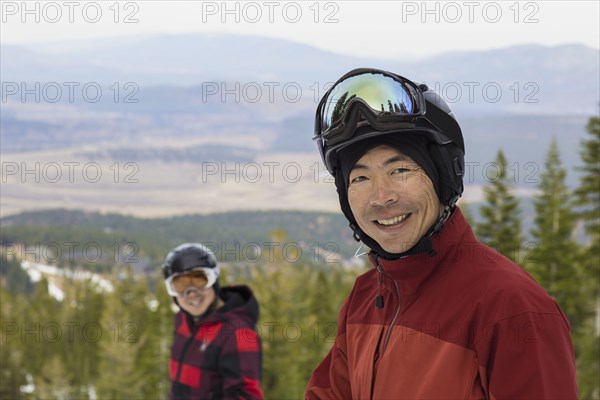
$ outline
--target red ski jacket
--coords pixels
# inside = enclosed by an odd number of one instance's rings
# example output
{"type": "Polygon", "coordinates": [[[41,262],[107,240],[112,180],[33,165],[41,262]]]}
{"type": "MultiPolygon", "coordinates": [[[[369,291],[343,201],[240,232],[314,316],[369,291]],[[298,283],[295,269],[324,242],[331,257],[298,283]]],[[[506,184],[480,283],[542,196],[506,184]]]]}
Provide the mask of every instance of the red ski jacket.
{"type": "Polygon", "coordinates": [[[171,386],[170,399],[263,399],[263,394],[260,385],[262,362],[262,349],[260,340],[254,328],[258,319],[258,304],[249,288],[245,286],[222,287],[221,295],[226,304],[194,325],[191,316],[181,310],[176,316],[174,340],[171,352],[170,370],[171,386]]]}
{"type": "Polygon", "coordinates": [[[569,322],[556,303],[525,270],[477,240],[458,207],[442,230],[431,238],[437,255],[419,254],[392,261],[370,257],[376,268],[358,277],[354,287],[341,309],[336,340],[330,352],[313,373],[305,393],[306,399],[577,399],[577,391],[573,350],[569,322]]]}

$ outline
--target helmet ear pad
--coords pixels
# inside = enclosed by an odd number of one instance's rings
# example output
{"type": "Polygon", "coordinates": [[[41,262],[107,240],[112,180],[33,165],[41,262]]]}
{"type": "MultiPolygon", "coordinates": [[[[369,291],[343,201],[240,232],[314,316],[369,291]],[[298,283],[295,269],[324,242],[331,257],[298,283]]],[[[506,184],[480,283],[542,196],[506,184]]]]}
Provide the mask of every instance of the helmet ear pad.
{"type": "Polygon", "coordinates": [[[442,145],[433,142],[429,142],[427,148],[437,170],[439,179],[440,201],[443,205],[453,207],[456,202],[463,192],[464,188],[463,182],[464,170],[464,153],[458,146],[453,143],[442,145]]]}
{"type": "MultiPolygon", "coordinates": [[[[353,224],[358,229],[358,225],[351,210],[348,199],[347,189],[344,180],[343,175],[340,169],[335,170],[335,184],[341,208],[342,211],[350,223],[351,228],[354,230],[353,224]]],[[[359,239],[355,237],[357,240],[359,239]]]]}

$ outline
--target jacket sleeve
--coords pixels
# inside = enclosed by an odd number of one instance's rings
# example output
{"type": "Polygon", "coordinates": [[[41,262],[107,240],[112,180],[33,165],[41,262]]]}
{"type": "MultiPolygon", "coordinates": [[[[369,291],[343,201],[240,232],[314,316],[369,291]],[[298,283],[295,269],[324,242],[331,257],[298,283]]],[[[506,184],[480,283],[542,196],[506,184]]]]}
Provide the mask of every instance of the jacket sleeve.
{"type": "Polygon", "coordinates": [[[347,360],[346,331],[346,318],[349,300],[346,298],[341,310],[338,322],[338,329],[335,342],[327,355],[321,362],[314,371],[311,377],[305,392],[305,399],[311,400],[324,399],[352,399],[347,360]]]}
{"type": "Polygon", "coordinates": [[[229,331],[225,338],[220,361],[220,367],[223,379],[223,399],[231,400],[250,399],[263,399],[263,393],[260,387],[260,382],[262,370],[262,345],[260,339],[255,330],[248,327],[241,327],[229,327],[229,331]]]}
{"type": "Polygon", "coordinates": [[[557,306],[557,313],[525,312],[490,325],[481,329],[476,347],[480,364],[480,374],[489,399],[578,399],[573,348],[570,336],[570,327],[567,319],[557,306]]]}

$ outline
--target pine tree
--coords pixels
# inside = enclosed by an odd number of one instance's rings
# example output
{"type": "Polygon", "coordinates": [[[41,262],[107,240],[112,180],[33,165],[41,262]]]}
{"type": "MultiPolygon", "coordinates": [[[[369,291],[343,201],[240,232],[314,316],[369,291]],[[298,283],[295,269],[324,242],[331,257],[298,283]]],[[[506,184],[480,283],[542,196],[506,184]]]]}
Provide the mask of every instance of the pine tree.
{"type": "Polygon", "coordinates": [[[26,385],[26,371],[23,364],[23,341],[21,340],[22,328],[19,316],[22,315],[19,306],[26,303],[24,299],[21,295],[12,295],[0,284],[0,314],[2,342],[0,345],[0,399],[6,399],[21,398],[20,387],[26,385]]]}
{"type": "Polygon", "coordinates": [[[252,272],[252,279],[247,283],[252,287],[261,307],[260,335],[262,339],[264,357],[262,387],[266,398],[283,399],[301,398],[311,373],[329,350],[335,341],[338,315],[342,302],[349,294],[356,277],[363,270],[354,270],[350,271],[339,268],[330,269],[330,265],[312,267],[283,262],[279,262],[261,266],[255,266],[252,272]]]}
{"type": "Polygon", "coordinates": [[[314,332],[311,339],[314,342],[311,351],[314,353],[318,360],[331,345],[331,339],[336,337],[331,333],[336,330],[337,322],[337,314],[340,305],[335,303],[332,298],[336,290],[341,290],[340,283],[332,280],[333,274],[322,270],[318,271],[314,271],[312,279],[309,281],[311,290],[308,294],[309,303],[308,310],[310,316],[314,318],[310,326],[314,332]]]}
{"type": "Polygon", "coordinates": [[[45,361],[45,366],[41,374],[40,379],[36,380],[35,387],[36,396],[41,399],[66,399],[81,398],[78,394],[78,390],[72,384],[72,376],[66,369],[62,360],[58,355],[54,355],[49,359],[45,361]]]}
{"type": "Polygon", "coordinates": [[[308,298],[308,307],[302,312],[307,328],[304,344],[305,360],[301,369],[303,379],[307,383],[313,370],[327,353],[335,341],[337,329],[337,316],[340,306],[335,300],[336,292],[343,291],[346,296],[349,292],[341,280],[334,280],[337,276],[329,271],[313,269],[305,281],[307,285],[300,285],[304,292],[302,296],[308,298]]]}
{"type": "Polygon", "coordinates": [[[144,297],[135,297],[131,273],[122,275],[121,281],[115,283],[115,291],[107,296],[101,320],[102,336],[99,343],[100,349],[99,370],[95,382],[98,398],[140,398],[143,388],[146,383],[142,372],[138,366],[138,361],[141,347],[144,345],[146,336],[142,333],[139,318],[144,318],[139,314],[140,302],[142,307],[145,301],[144,297]]]}
{"type": "Polygon", "coordinates": [[[581,157],[584,165],[577,169],[583,173],[580,180],[580,185],[575,192],[577,201],[576,204],[582,207],[579,215],[585,226],[585,232],[588,236],[589,240],[586,247],[587,270],[589,274],[590,288],[592,298],[597,302],[600,297],[600,284],[599,280],[600,276],[600,118],[595,117],[590,119],[587,128],[588,132],[592,137],[582,143],[581,157]]]}
{"type": "MultiPolygon", "coordinates": [[[[600,117],[592,117],[587,126],[587,131],[592,137],[582,142],[581,157],[584,165],[577,169],[583,173],[580,179],[580,185],[575,192],[577,199],[577,204],[583,207],[583,211],[579,214],[585,223],[586,232],[590,238],[590,250],[596,250],[595,256],[600,255],[600,147],[600,117]]],[[[598,268],[596,268],[596,276],[598,276],[598,268]]]]}
{"type": "Polygon", "coordinates": [[[158,360],[162,364],[158,367],[160,383],[159,388],[160,393],[162,393],[161,398],[166,398],[170,389],[169,366],[170,354],[173,337],[175,317],[175,313],[173,303],[173,299],[168,294],[165,287],[162,283],[162,277],[159,278],[161,283],[157,290],[158,307],[156,311],[160,334],[158,360]]]}
{"type": "Polygon", "coordinates": [[[143,387],[140,397],[150,399],[156,399],[167,398],[170,386],[169,375],[169,370],[170,348],[173,340],[174,322],[174,313],[171,307],[173,303],[172,299],[168,294],[162,281],[162,277],[158,277],[160,281],[157,290],[156,298],[151,301],[152,306],[147,318],[142,325],[146,341],[140,350],[140,354],[138,364],[139,369],[146,382],[143,387]]]}
{"type": "Polygon", "coordinates": [[[262,388],[266,398],[297,398],[301,396],[306,385],[309,373],[315,364],[309,365],[310,354],[309,347],[315,344],[309,340],[312,336],[310,316],[305,315],[314,287],[311,275],[315,273],[304,266],[299,266],[281,260],[262,266],[256,266],[253,271],[253,281],[251,285],[260,304],[260,315],[259,331],[263,347],[263,371],[262,388]]]}
{"type": "Polygon", "coordinates": [[[541,177],[540,186],[540,194],[536,196],[534,201],[535,211],[535,227],[531,232],[535,242],[535,248],[530,261],[525,266],[539,283],[559,304],[568,317],[573,326],[579,326],[587,316],[587,311],[581,289],[584,279],[581,268],[578,264],[577,256],[578,246],[573,237],[575,226],[575,218],[571,202],[571,196],[565,182],[567,172],[562,166],[556,140],[552,140],[545,163],[545,170],[541,177]]]}
{"type": "Polygon", "coordinates": [[[82,399],[89,397],[89,388],[98,372],[99,350],[99,336],[103,333],[100,323],[101,314],[102,316],[105,295],[99,290],[97,285],[88,280],[79,281],[75,279],[65,286],[65,303],[62,315],[64,328],[63,343],[63,350],[62,360],[68,373],[73,379],[73,384],[78,387],[80,392],[76,397],[82,399]]]}
{"type": "Polygon", "coordinates": [[[465,201],[460,201],[458,205],[463,215],[467,221],[471,226],[475,226],[475,222],[471,208],[471,205],[469,204],[465,201]]]}
{"type": "Polygon", "coordinates": [[[35,383],[37,380],[42,378],[42,373],[45,367],[46,360],[60,353],[62,345],[61,341],[62,329],[63,327],[59,318],[59,303],[48,292],[49,283],[44,277],[35,285],[28,311],[19,319],[23,322],[22,329],[24,334],[22,338],[24,347],[24,364],[28,372],[32,374],[35,383]]]}
{"type": "Polygon", "coordinates": [[[507,173],[507,161],[501,149],[497,153],[495,164],[497,168],[497,176],[488,177],[490,180],[490,186],[484,188],[484,193],[486,204],[480,207],[480,212],[483,222],[476,225],[476,231],[478,236],[481,241],[497,250],[510,259],[518,263],[520,259],[519,254],[522,242],[519,204],[517,199],[513,196],[511,183],[507,173]]]}
{"type": "Polygon", "coordinates": [[[289,360],[288,347],[282,333],[288,322],[287,314],[290,307],[290,302],[285,300],[280,293],[290,293],[292,279],[285,277],[283,273],[284,266],[280,265],[255,266],[254,273],[254,281],[261,284],[253,285],[253,289],[259,303],[261,316],[258,331],[262,339],[263,353],[263,371],[262,388],[264,392],[265,398],[284,398],[289,397],[289,388],[286,392],[286,386],[290,373],[288,369],[290,365],[289,360]]]}
{"type": "Polygon", "coordinates": [[[600,310],[600,117],[593,117],[588,121],[587,130],[591,137],[583,141],[580,155],[584,165],[577,169],[582,172],[579,186],[575,192],[577,205],[581,207],[579,215],[585,226],[585,232],[589,239],[581,254],[583,270],[586,274],[585,285],[580,289],[586,293],[588,300],[587,304],[592,315],[584,322],[576,334],[575,344],[577,355],[578,379],[579,390],[581,398],[600,399],[600,384],[598,380],[600,373],[600,333],[598,327],[598,321],[600,310]]]}

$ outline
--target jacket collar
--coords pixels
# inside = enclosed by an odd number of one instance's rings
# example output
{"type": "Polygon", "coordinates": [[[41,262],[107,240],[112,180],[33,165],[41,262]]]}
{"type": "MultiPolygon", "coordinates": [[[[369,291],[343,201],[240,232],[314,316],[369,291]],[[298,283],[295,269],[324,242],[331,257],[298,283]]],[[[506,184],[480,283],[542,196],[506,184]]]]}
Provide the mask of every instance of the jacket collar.
{"type": "Polygon", "coordinates": [[[250,325],[256,325],[259,317],[259,308],[258,303],[253,293],[249,287],[245,285],[240,285],[236,286],[229,286],[221,288],[220,298],[225,302],[224,306],[218,309],[207,311],[207,313],[200,317],[196,324],[193,323],[193,317],[181,307],[180,310],[185,316],[186,323],[190,326],[194,325],[216,323],[230,320],[250,325]]]}
{"type": "Polygon", "coordinates": [[[416,295],[419,289],[426,280],[440,268],[443,268],[446,263],[442,262],[448,258],[454,258],[458,252],[457,245],[465,239],[465,235],[470,236],[474,242],[476,240],[469,226],[460,209],[456,207],[453,213],[440,231],[435,234],[431,237],[432,242],[432,246],[435,251],[436,255],[430,255],[426,253],[420,253],[393,260],[388,260],[378,257],[373,254],[369,254],[369,258],[372,264],[377,268],[377,263],[382,268],[385,274],[399,283],[402,299],[408,299],[416,295]]]}

